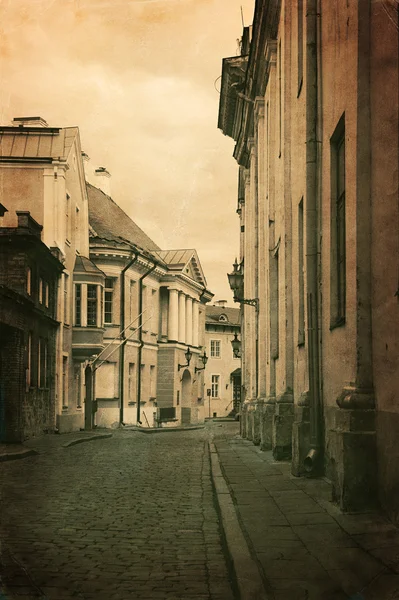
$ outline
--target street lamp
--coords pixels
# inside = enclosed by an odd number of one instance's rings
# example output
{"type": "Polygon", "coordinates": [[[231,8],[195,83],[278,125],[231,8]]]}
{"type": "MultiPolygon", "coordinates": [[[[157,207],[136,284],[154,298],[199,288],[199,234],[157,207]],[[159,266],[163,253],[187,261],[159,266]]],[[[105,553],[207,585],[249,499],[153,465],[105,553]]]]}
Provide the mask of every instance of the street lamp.
{"type": "Polygon", "coordinates": [[[252,299],[243,299],[244,275],[242,269],[242,264],[238,264],[237,257],[233,266],[233,270],[231,273],[227,274],[230,287],[233,292],[235,302],[239,302],[241,304],[245,304],[253,306],[258,310],[258,298],[252,299]]]}
{"type": "Polygon", "coordinates": [[[233,354],[235,358],[240,358],[241,356],[240,349],[241,351],[241,340],[238,339],[237,332],[235,332],[233,341],[232,339],[231,342],[232,347],[233,351],[233,354]]]}
{"type": "Polygon", "coordinates": [[[185,357],[187,362],[187,364],[183,365],[178,364],[178,370],[179,372],[181,368],[189,367],[190,366],[190,362],[192,357],[192,353],[189,347],[187,347],[187,349],[185,353],[185,357]]]}
{"type": "Polygon", "coordinates": [[[204,349],[204,353],[201,357],[200,355],[199,357],[202,362],[204,366],[200,368],[196,367],[195,368],[195,373],[196,373],[205,369],[208,359],[208,355],[207,357],[206,352],[204,349]]]}

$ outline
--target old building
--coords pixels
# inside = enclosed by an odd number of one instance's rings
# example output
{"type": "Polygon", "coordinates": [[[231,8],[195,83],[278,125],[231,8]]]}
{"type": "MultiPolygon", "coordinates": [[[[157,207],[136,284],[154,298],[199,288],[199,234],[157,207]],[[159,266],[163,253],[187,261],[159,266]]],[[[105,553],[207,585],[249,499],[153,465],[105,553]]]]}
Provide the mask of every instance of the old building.
{"type": "MultiPolygon", "coordinates": [[[[90,234],[90,258],[105,275],[104,300],[104,351],[91,363],[95,373],[96,423],[99,427],[120,423],[141,425],[147,427],[197,423],[204,421],[203,372],[196,370],[202,366],[201,349],[204,344],[205,305],[212,297],[206,286],[206,281],[195,249],[162,251],[104,191],[88,183],[90,234]],[[188,348],[192,356],[186,356],[188,348]]],[[[75,284],[75,304],[80,302],[81,292],[75,284]]],[[[74,326],[77,332],[82,324],[75,321],[74,326]]],[[[108,173],[106,190],[109,191],[108,173]]]]}
{"type": "Polygon", "coordinates": [[[235,338],[239,339],[240,329],[240,311],[236,308],[227,307],[225,301],[220,301],[212,305],[208,305],[206,309],[205,330],[205,347],[209,358],[207,364],[205,372],[205,388],[209,394],[206,399],[205,414],[207,418],[218,417],[225,417],[236,414],[240,411],[241,389],[241,373],[239,352],[233,353],[232,342],[235,338]]]}
{"type": "Polygon", "coordinates": [[[32,436],[41,435],[45,431],[55,431],[56,337],[58,326],[56,318],[58,280],[64,267],[57,257],[57,250],[51,251],[41,240],[42,227],[30,216],[29,212],[17,211],[17,227],[0,227],[0,442],[20,442],[32,436]]]}
{"type": "MultiPolygon", "coordinates": [[[[0,127],[0,200],[8,210],[3,217],[3,226],[8,227],[17,227],[17,211],[29,211],[32,218],[42,226],[41,240],[49,248],[55,248],[64,268],[58,282],[58,299],[54,317],[60,324],[56,332],[55,403],[56,427],[61,432],[77,430],[85,425],[84,400],[87,393],[91,394],[91,374],[87,367],[91,354],[101,352],[103,332],[101,303],[105,276],[89,262],[88,206],[78,127],[63,128],[49,127],[45,121],[38,117],[15,118],[11,126],[0,127]],[[73,282],[76,278],[82,284],[81,311],[83,327],[85,331],[84,340],[79,332],[75,332],[72,324],[74,319],[73,282]]],[[[92,415],[86,415],[86,426],[91,427],[92,415]]]]}
{"type": "Polygon", "coordinates": [[[223,60],[219,129],[236,141],[234,156],[239,165],[238,208],[241,236],[241,258],[235,269],[236,297],[243,302],[242,336],[244,401],[241,433],[266,449],[272,448],[276,458],[292,458],[292,474],[325,475],[332,480],[335,499],[343,510],[360,510],[380,502],[394,520],[399,518],[399,475],[396,467],[398,456],[399,407],[397,393],[399,376],[398,263],[398,45],[397,6],[391,2],[337,1],[330,3],[314,0],[274,1],[256,0],[253,26],[244,30],[240,55],[223,60]]]}

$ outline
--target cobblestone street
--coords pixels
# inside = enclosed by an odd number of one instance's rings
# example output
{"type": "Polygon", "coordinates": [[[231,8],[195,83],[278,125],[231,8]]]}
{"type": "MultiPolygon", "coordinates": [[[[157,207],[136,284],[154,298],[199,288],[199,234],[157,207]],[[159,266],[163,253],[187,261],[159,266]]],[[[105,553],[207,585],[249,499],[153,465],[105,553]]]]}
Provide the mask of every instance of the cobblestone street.
{"type": "Polygon", "coordinates": [[[35,443],[40,455],[0,464],[1,492],[2,579],[6,598],[60,600],[73,598],[106,600],[143,599],[202,599],[223,600],[234,597],[224,552],[211,480],[208,441],[212,436],[210,428],[201,430],[147,435],[134,431],[118,431],[109,439],[66,447],[61,436],[51,436],[35,443]]]}

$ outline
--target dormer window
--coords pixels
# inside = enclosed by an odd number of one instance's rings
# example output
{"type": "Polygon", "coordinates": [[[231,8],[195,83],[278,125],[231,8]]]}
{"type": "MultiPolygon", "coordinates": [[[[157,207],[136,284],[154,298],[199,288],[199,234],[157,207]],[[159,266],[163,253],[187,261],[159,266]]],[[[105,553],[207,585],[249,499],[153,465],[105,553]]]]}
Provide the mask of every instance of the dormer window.
{"type": "Polygon", "coordinates": [[[219,320],[219,322],[227,322],[228,320],[226,315],[225,314],[221,314],[223,315],[220,315],[219,320]]]}

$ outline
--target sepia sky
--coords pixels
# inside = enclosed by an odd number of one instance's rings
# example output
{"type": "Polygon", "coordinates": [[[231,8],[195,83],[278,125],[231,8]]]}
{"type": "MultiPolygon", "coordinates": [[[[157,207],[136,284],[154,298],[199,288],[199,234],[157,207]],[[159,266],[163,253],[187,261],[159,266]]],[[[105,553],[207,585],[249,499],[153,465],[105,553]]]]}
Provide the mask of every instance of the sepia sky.
{"type": "Polygon", "coordinates": [[[95,166],[104,166],[112,173],[111,188],[113,198],[162,249],[196,248],[210,289],[215,293],[215,299],[226,299],[234,305],[226,276],[239,249],[238,217],[235,212],[237,197],[237,167],[232,155],[234,143],[217,129],[219,95],[216,91],[222,58],[237,55],[238,39],[242,34],[241,5],[246,26],[252,22],[254,0],[0,0],[0,122],[8,125],[14,116],[41,116],[52,126],[79,126],[83,148],[95,166]]]}

